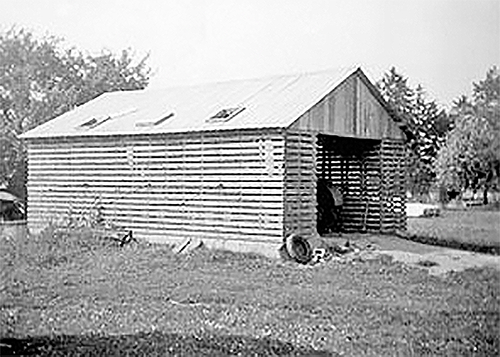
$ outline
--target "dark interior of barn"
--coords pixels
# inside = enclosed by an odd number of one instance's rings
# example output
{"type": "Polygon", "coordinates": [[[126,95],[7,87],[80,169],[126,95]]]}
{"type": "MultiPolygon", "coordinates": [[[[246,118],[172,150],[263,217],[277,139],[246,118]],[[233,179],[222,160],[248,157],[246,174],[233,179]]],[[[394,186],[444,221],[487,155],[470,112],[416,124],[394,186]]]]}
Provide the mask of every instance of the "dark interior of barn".
{"type": "Polygon", "coordinates": [[[380,228],[381,178],[380,161],[380,140],[376,140],[340,137],[320,134],[317,139],[318,148],[317,155],[317,229],[319,234],[324,236],[334,233],[354,231],[364,231],[380,228]]]}

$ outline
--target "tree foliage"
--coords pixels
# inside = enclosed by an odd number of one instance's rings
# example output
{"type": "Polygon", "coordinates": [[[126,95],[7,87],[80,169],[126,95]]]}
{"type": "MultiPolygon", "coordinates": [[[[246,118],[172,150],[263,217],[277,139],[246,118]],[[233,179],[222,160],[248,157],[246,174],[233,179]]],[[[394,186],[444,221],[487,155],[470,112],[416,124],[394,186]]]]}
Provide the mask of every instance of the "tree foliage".
{"type": "Polygon", "coordinates": [[[455,120],[455,126],[448,134],[445,141],[439,151],[436,163],[436,168],[439,183],[447,189],[462,192],[468,188],[474,191],[483,190],[483,202],[487,203],[488,190],[493,187],[498,188],[500,172],[500,75],[497,67],[492,67],[487,73],[485,80],[473,84],[472,100],[462,95],[454,104],[453,113],[455,120]]]}
{"type": "Polygon", "coordinates": [[[64,48],[62,40],[48,36],[39,38],[29,31],[14,28],[0,34],[0,169],[0,184],[9,187],[19,195],[24,196],[25,155],[22,143],[17,139],[18,135],[100,95],[105,92],[113,91],[142,89],[148,86],[150,71],[147,65],[147,56],[136,62],[130,50],[123,50],[120,55],[104,51],[97,55],[85,54],[74,48],[64,48]]]}
{"type": "Polygon", "coordinates": [[[444,110],[440,108],[434,100],[428,100],[426,93],[421,84],[414,88],[409,85],[407,78],[399,74],[393,66],[377,84],[388,104],[405,123],[408,128],[409,170],[409,189],[413,195],[419,196],[427,193],[433,184],[436,176],[434,165],[438,150],[452,124],[450,118],[444,110]]]}

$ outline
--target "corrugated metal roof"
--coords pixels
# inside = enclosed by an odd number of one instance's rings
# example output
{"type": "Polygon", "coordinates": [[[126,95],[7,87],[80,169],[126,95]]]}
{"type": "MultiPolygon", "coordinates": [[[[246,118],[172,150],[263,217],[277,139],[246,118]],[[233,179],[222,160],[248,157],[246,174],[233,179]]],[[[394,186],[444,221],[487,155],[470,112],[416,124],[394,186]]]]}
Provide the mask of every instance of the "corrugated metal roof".
{"type": "Polygon", "coordinates": [[[107,93],[21,135],[22,138],[32,138],[72,136],[119,135],[150,133],[163,133],[262,128],[286,128],[335,88],[354,71],[344,69],[302,74],[272,77],[260,79],[241,80],[184,87],[175,87],[158,90],[126,91],[107,93]],[[207,120],[221,110],[242,107],[246,108],[228,121],[213,121],[207,120]]]}

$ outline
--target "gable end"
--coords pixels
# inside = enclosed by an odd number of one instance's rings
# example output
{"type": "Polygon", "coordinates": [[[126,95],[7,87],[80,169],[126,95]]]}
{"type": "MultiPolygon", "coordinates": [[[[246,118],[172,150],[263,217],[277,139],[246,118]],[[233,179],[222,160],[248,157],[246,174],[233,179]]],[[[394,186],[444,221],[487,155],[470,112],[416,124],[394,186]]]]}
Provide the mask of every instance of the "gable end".
{"type": "Polygon", "coordinates": [[[399,125],[398,119],[388,106],[376,88],[359,68],[335,88],[291,125],[290,128],[317,132],[323,134],[347,137],[354,137],[370,139],[381,139],[385,138],[398,139],[404,139],[404,134],[399,125]]]}

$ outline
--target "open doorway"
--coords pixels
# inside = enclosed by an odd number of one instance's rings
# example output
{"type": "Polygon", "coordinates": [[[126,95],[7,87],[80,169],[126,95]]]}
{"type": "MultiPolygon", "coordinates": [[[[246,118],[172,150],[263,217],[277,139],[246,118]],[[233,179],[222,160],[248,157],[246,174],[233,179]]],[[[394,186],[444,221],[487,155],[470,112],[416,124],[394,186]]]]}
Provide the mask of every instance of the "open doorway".
{"type": "Polygon", "coordinates": [[[326,235],[337,232],[362,231],[380,228],[381,197],[380,192],[381,185],[380,140],[349,138],[319,134],[317,140],[318,147],[316,168],[317,176],[317,230],[320,235],[326,235]]]}

